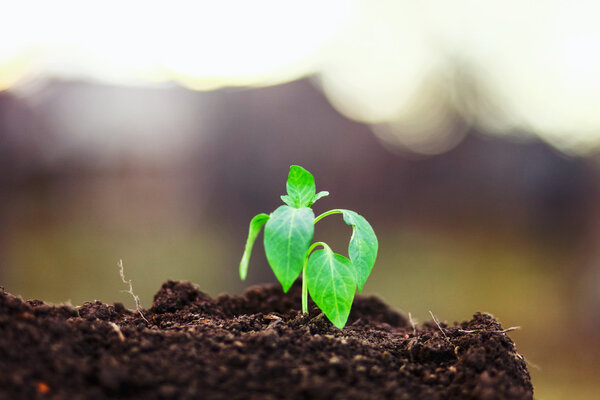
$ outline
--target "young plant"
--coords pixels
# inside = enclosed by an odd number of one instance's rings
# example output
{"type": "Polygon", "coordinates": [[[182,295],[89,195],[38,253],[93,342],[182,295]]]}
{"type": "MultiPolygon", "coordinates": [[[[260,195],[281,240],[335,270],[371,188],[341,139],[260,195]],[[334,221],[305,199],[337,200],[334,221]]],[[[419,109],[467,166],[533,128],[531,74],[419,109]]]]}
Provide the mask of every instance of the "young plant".
{"type": "Polygon", "coordinates": [[[331,322],[340,329],[344,327],[348,318],[356,289],[361,292],[375,262],[378,248],[378,241],[370,224],[361,216],[353,211],[342,209],[333,209],[316,217],[310,207],[319,199],[328,195],[327,191],[316,192],[314,178],[311,173],[299,166],[293,165],[290,169],[287,184],[287,194],[280,197],[286,205],[282,205],[270,214],[258,214],[250,222],[248,238],[239,268],[241,280],[245,280],[253,244],[264,225],[264,246],[267,259],[284,292],[288,291],[300,274],[302,274],[302,313],[308,313],[308,294],[331,322]],[[315,223],[332,214],[342,214],[344,220],[353,230],[348,249],[349,258],[333,252],[325,242],[312,242],[315,223]]]}

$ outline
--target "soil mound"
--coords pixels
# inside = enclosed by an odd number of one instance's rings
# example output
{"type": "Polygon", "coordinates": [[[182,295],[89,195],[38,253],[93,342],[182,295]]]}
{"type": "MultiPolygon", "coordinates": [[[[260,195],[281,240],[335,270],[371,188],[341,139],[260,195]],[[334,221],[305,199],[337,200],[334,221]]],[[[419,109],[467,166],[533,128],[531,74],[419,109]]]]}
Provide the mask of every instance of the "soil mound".
{"type": "Polygon", "coordinates": [[[278,286],[270,285],[250,288],[241,296],[222,296],[212,299],[190,283],[167,281],[156,294],[152,307],[144,312],[149,324],[138,314],[125,309],[122,304],[107,305],[100,302],[88,302],[77,308],[68,305],[50,306],[39,300],[24,301],[0,289],[0,399],[337,399],[477,399],[488,400],[511,399],[532,399],[533,390],[523,357],[517,353],[513,342],[492,315],[477,313],[472,320],[453,325],[426,323],[414,329],[404,316],[392,310],[376,297],[357,296],[347,326],[342,330],[336,329],[311,302],[309,315],[300,313],[300,287],[295,287],[284,295],[278,286]]]}

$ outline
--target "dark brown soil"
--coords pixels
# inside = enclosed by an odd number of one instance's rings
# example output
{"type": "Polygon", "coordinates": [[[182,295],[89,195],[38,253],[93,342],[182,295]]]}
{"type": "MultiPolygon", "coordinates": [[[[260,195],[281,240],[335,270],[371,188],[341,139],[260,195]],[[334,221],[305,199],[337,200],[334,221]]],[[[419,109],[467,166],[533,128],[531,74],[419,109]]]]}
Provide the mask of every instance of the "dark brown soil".
{"type": "Polygon", "coordinates": [[[347,327],[341,331],[333,327],[315,307],[307,316],[299,313],[300,295],[297,286],[285,296],[277,285],[251,288],[241,296],[223,296],[213,299],[189,283],[167,281],[156,294],[152,308],[145,312],[149,325],[136,313],[126,310],[121,304],[109,305],[91,301],[76,309],[68,305],[50,306],[38,300],[24,301],[0,289],[0,399],[105,399],[110,398],[157,399],[532,399],[533,390],[523,357],[516,352],[515,345],[492,316],[478,313],[469,321],[451,326],[427,323],[414,329],[404,316],[392,310],[375,297],[357,297],[347,327]]]}

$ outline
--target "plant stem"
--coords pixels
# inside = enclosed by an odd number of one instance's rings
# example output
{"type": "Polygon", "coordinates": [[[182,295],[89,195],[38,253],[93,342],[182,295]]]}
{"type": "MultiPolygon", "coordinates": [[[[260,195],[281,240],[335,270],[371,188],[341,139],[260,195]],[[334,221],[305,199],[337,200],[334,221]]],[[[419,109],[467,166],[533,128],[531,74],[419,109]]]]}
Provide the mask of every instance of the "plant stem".
{"type": "Polygon", "coordinates": [[[326,217],[327,216],[338,213],[342,213],[344,212],[340,209],[334,209],[323,213],[316,217],[313,223],[314,224],[315,224],[320,220],[326,217]]]}
{"type": "Polygon", "coordinates": [[[306,276],[306,269],[309,257],[311,253],[317,246],[328,247],[326,243],[320,242],[314,242],[309,248],[305,256],[303,264],[302,273],[302,313],[308,313],[308,290],[306,276]]]}
{"type": "Polygon", "coordinates": [[[302,313],[304,314],[308,313],[308,292],[306,278],[306,260],[305,262],[302,271],[302,313]]]}

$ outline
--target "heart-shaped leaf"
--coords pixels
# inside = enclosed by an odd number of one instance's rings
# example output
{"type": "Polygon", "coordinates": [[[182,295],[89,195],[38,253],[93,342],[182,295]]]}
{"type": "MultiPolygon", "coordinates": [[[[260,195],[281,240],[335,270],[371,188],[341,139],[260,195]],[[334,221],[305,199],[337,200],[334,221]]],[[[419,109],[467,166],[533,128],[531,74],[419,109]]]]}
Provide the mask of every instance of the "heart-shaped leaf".
{"type": "Polygon", "coordinates": [[[342,212],[344,221],[354,229],[350,240],[348,252],[350,259],[356,270],[358,289],[361,293],[374,265],[376,259],[378,248],[378,240],[371,226],[364,217],[353,211],[349,210],[339,210],[342,212]]]}
{"type": "Polygon", "coordinates": [[[264,245],[267,259],[272,268],[275,275],[282,285],[284,293],[288,291],[301,272],[304,259],[313,237],[314,231],[314,212],[308,207],[296,208],[284,205],[276,209],[271,215],[265,226],[264,245]]]}
{"type": "Polygon", "coordinates": [[[329,248],[325,246],[326,249],[314,251],[309,258],[306,268],[307,287],[311,297],[315,303],[324,313],[329,320],[337,327],[341,330],[345,325],[349,315],[356,289],[356,276],[352,262],[342,255],[336,254],[329,248]]]}

